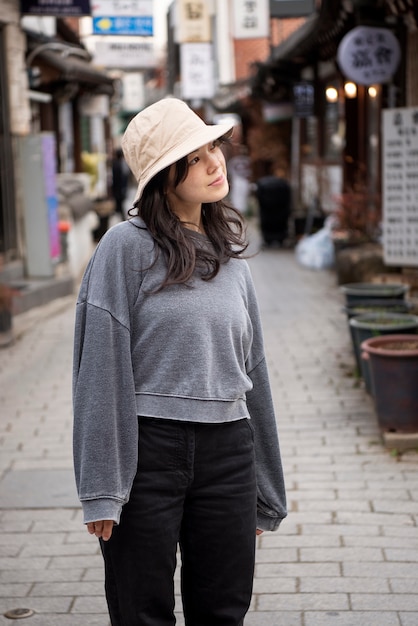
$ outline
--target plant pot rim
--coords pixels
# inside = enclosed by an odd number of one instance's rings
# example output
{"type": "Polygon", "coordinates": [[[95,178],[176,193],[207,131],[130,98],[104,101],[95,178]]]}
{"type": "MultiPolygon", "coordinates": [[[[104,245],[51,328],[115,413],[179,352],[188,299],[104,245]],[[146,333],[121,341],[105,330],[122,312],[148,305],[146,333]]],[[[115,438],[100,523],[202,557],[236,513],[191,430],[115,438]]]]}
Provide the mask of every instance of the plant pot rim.
{"type": "Polygon", "coordinates": [[[373,313],[366,313],[354,316],[349,321],[350,325],[354,327],[367,329],[372,328],[379,330],[387,330],[391,325],[387,323],[384,323],[384,320],[393,320],[399,322],[393,325],[394,329],[401,327],[406,328],[418,328],[418,316],[407,313],[377,312],[373,313]],[[378,322],[382,319],[382,323],[378,322]]]}
{"type": "Polygon", "coordinates": [[[347,295],[353,295],[364,296],[367,291],[382,295],[386,293],[396,293],[403,294],[409,290],[409,286],[398,283],[348,283],[340,286],[340,290],[347,295]]]}
{"type": "Polygon", "coordinates": [[[369,338],[361,342],[361,350],[369,354],[387,357],[400,357],[405,358],[418,357],[418,348],[415,350],[394,350],[385,348],[385,344],[389,344],[393,342],[405,343],[413,341],[418,342],[418,334],[391,334],[382,336],[369,338]]]}
{"type": "MultiPolygon", "coordinates": [[[[414,307],[412,303],[404,299],[395,299],[373,298],[368,299],[360,300],[358,302],[354,302],[343,307],[344,311],[352,313],[357,309],[364,309],[364,313],[365,314],[368,313],[367,309],[375,307],[378,307],[390,309],[398,307],[402,307],[406,310],[410,310],[414,307]]],[[[356,313],[357,316],[363,313],[356,313]]]]}

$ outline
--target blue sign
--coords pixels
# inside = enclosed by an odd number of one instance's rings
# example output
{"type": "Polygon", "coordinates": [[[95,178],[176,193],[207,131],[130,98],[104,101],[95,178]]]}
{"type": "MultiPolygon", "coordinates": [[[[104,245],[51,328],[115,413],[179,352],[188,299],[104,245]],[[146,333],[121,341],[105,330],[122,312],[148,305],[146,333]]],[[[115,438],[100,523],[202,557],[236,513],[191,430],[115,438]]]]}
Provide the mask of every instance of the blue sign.
{"type": "Polygon", "coordinates": [[[102,35],[130,35],[153,36],[153,20],[152,16],[141,16],[137,17],[121,16],[101,16],[99,17],[93,17],[93,34],[102,35]]]}

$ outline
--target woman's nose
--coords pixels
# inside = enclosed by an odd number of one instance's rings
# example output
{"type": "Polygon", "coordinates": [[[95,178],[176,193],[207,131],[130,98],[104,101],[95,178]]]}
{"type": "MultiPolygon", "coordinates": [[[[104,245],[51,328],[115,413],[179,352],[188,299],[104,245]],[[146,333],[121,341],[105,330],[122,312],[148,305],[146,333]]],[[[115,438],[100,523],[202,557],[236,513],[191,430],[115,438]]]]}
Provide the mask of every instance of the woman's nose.
{"type": "Polygon", "coordinates": [[[217,169],[221,164],[222,162],[222,158],[220,154],[216,151],[215,152],[211,152],[208,154],[209,160],[209,167],[213,169],[217,169]]]}

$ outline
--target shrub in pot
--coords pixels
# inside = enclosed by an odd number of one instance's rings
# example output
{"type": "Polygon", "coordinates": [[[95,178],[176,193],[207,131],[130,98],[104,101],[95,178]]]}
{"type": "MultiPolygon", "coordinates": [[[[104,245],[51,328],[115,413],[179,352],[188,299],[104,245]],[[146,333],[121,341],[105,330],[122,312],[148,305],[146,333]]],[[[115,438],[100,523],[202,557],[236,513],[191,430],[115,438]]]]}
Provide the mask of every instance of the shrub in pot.
{"type": "Polygon", "coordinates": [[[384,336],[367,338],[361,345],[363,360],[369,363],[369,367],[374,393],[375,408],[380,429],[385,432],[393,432],[405,434],[418,433],[418,334],[393,334],[384,336]]]}

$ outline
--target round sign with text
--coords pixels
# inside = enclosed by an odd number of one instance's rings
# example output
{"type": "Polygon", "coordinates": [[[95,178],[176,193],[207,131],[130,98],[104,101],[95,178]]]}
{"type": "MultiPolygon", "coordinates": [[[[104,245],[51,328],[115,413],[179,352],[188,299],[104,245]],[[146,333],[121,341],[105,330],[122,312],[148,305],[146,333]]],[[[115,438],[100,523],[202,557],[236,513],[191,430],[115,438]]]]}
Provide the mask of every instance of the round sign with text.
{"type": "Polygon", "coordinates": [[[346,77],[360,85],[382,84],[390,81],[400,62],[401,54],[399,42],[393,33],[385,28],[365,26],[358,26],[347,33],[343,38],[338,48],[337,60],[341,70],[346,77]]]}

